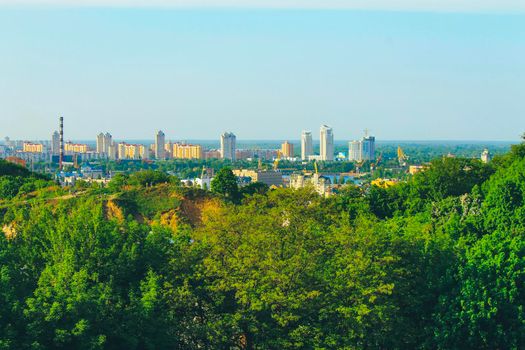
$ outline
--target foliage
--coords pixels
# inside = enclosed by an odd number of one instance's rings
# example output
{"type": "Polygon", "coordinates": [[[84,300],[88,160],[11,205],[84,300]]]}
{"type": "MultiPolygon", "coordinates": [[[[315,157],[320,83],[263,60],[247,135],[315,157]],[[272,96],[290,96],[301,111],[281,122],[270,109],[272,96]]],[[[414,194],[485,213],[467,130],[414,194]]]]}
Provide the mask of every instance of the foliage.
{"type": "Polygon", "coordinates": [[[237,201],[239,197],[239,188],[237,183],[237,179],[230,168],[224,167],[216,174],[211,183],[211,191],[221,196],[227,200],[233,202],[237,201]]]}
{"type": "Polygon", "coordinates": [[[9,166],[0,180],[2,234],[0,238],[0,349],[424,349],[516,349],[525,348],[525,242],[525,161],[522,143],[487,166],[473,159],[449,158],[435,160],[427,170],[389,188],[346,185],[334,196],[325,199],[311,189],[271,189],[261,183],[239,188],[230,168],[220,169],[212,183],[212,192],[180,187],[176,178],[167,174],[163,168],[116,175],[106,189],[86,186],[68,194],[59,193],[51,181],[9,166]]]}

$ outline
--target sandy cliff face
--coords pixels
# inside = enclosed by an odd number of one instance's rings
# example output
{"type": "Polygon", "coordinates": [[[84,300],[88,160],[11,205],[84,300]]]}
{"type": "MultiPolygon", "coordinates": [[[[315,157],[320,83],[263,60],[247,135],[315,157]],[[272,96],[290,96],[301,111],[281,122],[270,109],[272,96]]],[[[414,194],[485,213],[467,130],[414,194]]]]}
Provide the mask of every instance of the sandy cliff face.
{"type": "MultiPolygon", "coordinates": [[[[210,215],[215,215],[222,210],[221,205],[219,200],[213,198],[201,197],[185,197],[179,193],[171,192],[162,192],[149,190],[134,198],[131,207],[138,209],[141,205],[135,205],[137,201],[143,201],[153,203],[157,203],[169,197],[177,200],[169,205],[163,207],[153,215],[144,215],[139,210],[136,212],[122,206],[122,202],[115,198],[111,198],[106,201],[104,205],[106,216],[109,219],[125,220],[126,216],[130,214],[139,222],[151,224],[156,222],[173,230],[177,229],[181,223],[189,224],[194,227],[199,226],[207,221],[210,215]]],[[[131,204],[127,201],[127,205],[131,204]]]]}
{"type": "Polygon", "coordinates": [[[2,227],[2,231],[7,239],[12,239],[16,237],[17,233],[16,228],[14,223],[10,223],[12,224],[5,225],[2,227]]]}
{"type": "Polygon", "coordinates": [[[108,200],[105,204],[105,208],[106,218],[111,219],[117,219],[118,221],[122,221],[125,219],[123,211],[113,200],[108,200]]]}

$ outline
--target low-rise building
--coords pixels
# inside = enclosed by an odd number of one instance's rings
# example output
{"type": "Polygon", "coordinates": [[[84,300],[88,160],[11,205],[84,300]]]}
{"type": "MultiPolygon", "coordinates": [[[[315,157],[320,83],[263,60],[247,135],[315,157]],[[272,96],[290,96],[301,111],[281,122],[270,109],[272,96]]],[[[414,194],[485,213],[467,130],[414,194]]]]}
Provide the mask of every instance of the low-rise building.
{"type": "Polygon", "coordinates": [[[123,160],[130,159],[135,160],[144,159],[148,159],[148,151],[147,147],[141,144],[129,144],[122,142],[118,144],[118,158],[123,160]]]}
{"type": "Polygon", "coordinates": [[[413,175],[426,169],[429,166],[423,165],[410,165],[409,168],[409,173],[413,175]]]}
{"type": "Polygon", "coordinates": [[[39,143],[24,142],[23,147],[23,152],[32,153],[43,153],[44,151],[44,145],[39,143]]]}
{"type": "Polygon", "coordinates": [[[221,154],[220,150],[217,150],[213,149],[213,150],[204,151],[203,154],[203,159],[209,160],[207,159],[217,159],[221,158],[221,154]]]}
{"type": "Polygon", "coordinates": [[[241,169],[239,170],[234,170],[233,172],[235,176],[242,178],[250,178],[252,183],[255,182],[260,182],[265,184],[269,186],[282,186],[283,182],[282,174],[280,172],[268,170],[253,170],[241,169]]]}
{"type": "Polygon", "coordinates": [[[88,145],[86,144],[81,144],[69,142],[64,143],[64,150],[66,154],[77,154],[88,153],[89,149],[88,145]]]}
{"type": "Polygon", "coordinates": [[[203,157],[202,147],[199,145],[186,144],[174,143],[172,150],[172,157],[175,159],[202,159],[203,157]]]}
{"type": "Polygon", "coordinates": [[[331,187],[331,182],[329,178],[320,175],[316,173],[311,175],[299,174],[292,174],[290,177],[290,181],[289,186],[294,189],[298,189],[310,186],[314,188],[314,190],[322,196],[328,196],[332,194],[331,187]]]}

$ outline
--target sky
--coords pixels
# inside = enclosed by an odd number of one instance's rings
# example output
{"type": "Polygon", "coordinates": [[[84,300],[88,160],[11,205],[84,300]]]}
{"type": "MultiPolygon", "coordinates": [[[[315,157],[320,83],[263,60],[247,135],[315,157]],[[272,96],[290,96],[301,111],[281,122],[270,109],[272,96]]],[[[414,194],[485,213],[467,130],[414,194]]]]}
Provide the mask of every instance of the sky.
{"type": "Polygon", "coordinates": [[[223,131],[233,131],[238,139],[297,140],[302,130],[312,130],[317,137],[321,123],[332,126],[337,140],[348,140],[360,137],[366,128],[380,140],[518,140],[525,129],[525,1],[459,0],[430,1],[356,0],[229,0],[225,1],[199,0],[81,0],[73,2],[62,0],[0,0],[0,136],[29,140],[48,139],[57,126],[59,115],[65,118],[66,139],[82,140],[93,139],[100,132],[111,132],[116,139],[152,139],[157,130],[162,129],[169,140],[217,139],[223,131]]]}

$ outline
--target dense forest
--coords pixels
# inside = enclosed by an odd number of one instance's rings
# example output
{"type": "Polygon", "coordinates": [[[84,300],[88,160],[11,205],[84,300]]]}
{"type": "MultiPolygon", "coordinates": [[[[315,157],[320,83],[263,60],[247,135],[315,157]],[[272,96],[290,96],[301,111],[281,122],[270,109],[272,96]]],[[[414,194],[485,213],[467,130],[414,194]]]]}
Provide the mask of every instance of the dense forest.
{"type": "Polygon", "coordinates": [[[336,196],[322,198],[312,190],[270,189],[258,184],[239,189],[228,167],[219,171],[209,191],[181,187],[177,178],[152,169],[115,177],[106,188],[81,183],[67,191],[55,185],[52,180],[0,161],[0,217],[3,233],[0,237],[0,349],[525,349],[525,142],[487,164],[474,159],[436,158],[428,169],[399,184],[388,188],[348,186],[336,196]]]}

